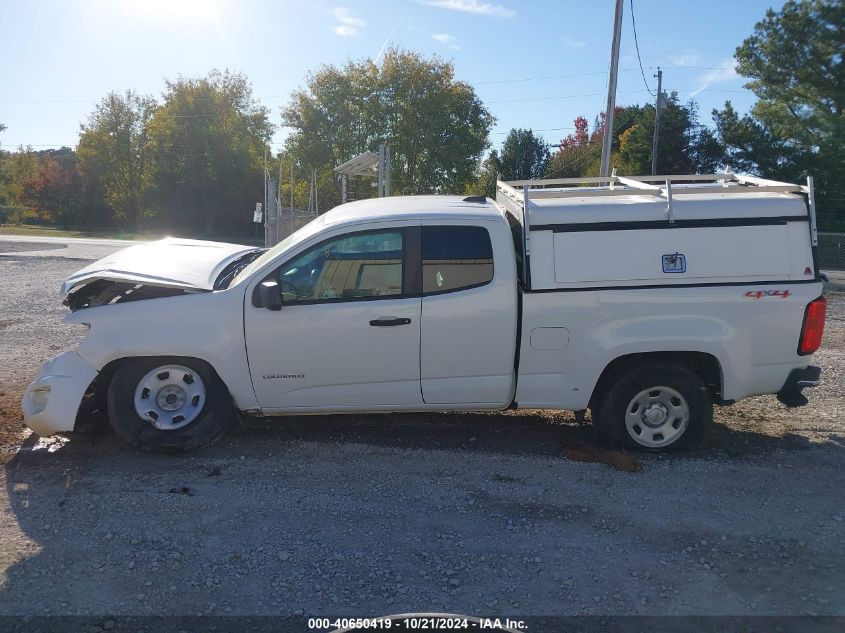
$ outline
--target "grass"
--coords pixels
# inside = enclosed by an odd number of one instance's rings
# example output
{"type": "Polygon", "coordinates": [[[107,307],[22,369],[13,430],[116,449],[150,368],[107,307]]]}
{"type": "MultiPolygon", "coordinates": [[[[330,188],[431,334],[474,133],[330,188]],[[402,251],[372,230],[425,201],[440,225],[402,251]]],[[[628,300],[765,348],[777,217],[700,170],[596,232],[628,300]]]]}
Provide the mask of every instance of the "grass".
{"type": "MultiPolygon", "coordinates": [[[[46,226],[6,224],[0,224],[0,235],[12,235],[46,237],[91,238],[133,240],[154,240],[167,237],[167,233],[157,232],[132,232],[124,230],[106,230],[88,231],[73,229],[64,229],[56,227],[46,226]]],[[[255,245],[256,241],[250,238],[240,237],[230,238],[220,237],[208,238],[200,236],[178,236],[193,239],[211,239],[217,241],[229,242],[242,244],[255,245]]]]}

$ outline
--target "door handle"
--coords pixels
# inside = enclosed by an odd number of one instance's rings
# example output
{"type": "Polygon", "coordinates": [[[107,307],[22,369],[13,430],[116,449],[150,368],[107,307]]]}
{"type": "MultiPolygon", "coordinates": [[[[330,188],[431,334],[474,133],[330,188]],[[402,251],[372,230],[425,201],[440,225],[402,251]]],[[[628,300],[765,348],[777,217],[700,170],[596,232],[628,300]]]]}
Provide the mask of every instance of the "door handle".
{"type": "Polygon", "coordinates": [[[410,324],[412,319],[407,318],[385,317],[369,321],[370,326],[379,327],[387,327],[410,324]]]}

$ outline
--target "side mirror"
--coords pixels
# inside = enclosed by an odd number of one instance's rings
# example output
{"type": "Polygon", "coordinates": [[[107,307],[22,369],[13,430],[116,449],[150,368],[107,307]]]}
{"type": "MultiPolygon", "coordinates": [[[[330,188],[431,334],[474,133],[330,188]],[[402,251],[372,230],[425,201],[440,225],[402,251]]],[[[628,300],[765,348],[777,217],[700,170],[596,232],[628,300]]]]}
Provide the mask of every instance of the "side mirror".
{"type": "Polygon", "coordinates": [[[282,304],[281,292],[278,282],[273,280],[268,280],[261,283],[258,288],[259,306],[272,311],[277,311],[281,310],[282,304]]]}

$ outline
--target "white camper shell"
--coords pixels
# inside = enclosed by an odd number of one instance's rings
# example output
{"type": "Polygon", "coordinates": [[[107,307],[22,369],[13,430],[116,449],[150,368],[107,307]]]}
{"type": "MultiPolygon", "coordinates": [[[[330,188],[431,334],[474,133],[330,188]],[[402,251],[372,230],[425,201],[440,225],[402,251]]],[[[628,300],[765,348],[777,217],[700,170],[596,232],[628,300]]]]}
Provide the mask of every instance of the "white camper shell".
{"type": "Polygon", "coordinates": [[[590,178],[497,183],[497,197],[421,196],[370,199],[339,206],[266,252],[207,242],[168,240],[130,248],[84,268],[64,285],[69,322],[89,324],[90,332],[79,348],[48,361],[22,398],[26,424],[42,435],[78,429],[78,406],[87,390],[120,436],[141,449],[164,451],[192,450],[215,440],[234,424],[233,409],[253,415],[270,415],[551,408],[591,413],[601,437],[634,448],[655,450],[700,446],[712,421],[712,406],[760,394],[774,394],[789,407],[807,403],[801,390],[819,383],[820,370],[808,363],[821,341],[826,310],[816,261],[813,188],[727,173],[710,175],[590,178]]]}
{"type": "Polygon", "coordinates": [[[699,175],[628,178],[611,177],[609,186],[583,186],[609,180],[600,178],[497,182],[497,203],[517,216],[529,230],[525,232],[525,248],[530,256],[526,283],[532,290],[650,286],[795,280],[806,281],[815,277],[812,250],[815,223],[801,194],[809,188],[728,174],[708,176],[699,175]],[[652,255],[658,251],[685,256],[670,270],[652,255]],[[660,187],[647,183],[660,182],[660,187]],[[682,263],[693,262],[689,268],[682,263]]]}

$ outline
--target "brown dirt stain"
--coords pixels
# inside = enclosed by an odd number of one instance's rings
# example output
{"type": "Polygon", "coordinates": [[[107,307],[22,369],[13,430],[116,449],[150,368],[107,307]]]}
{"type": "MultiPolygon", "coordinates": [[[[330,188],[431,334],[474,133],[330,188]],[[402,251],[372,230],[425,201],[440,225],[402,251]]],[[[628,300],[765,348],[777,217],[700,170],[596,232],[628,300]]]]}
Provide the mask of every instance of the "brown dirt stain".
{"type": "Polygon", "coordinates": [[[563,447],[563,454],[567,459],[578,462],[595,463],[605,464],[615,470],[623,472],[643,472],[643,466],[641,462],[631,454],[621,451],[608,450],[586,445],[563,447]]]}

